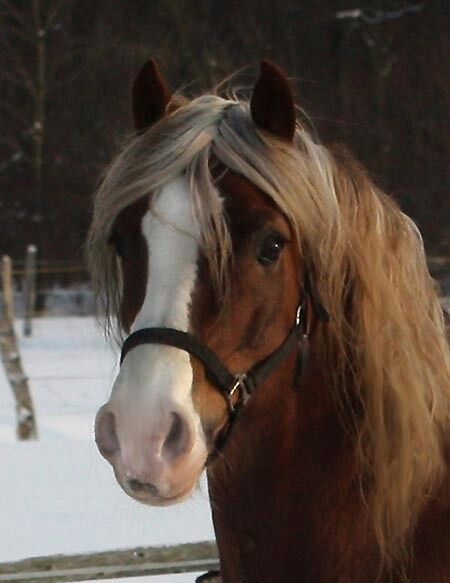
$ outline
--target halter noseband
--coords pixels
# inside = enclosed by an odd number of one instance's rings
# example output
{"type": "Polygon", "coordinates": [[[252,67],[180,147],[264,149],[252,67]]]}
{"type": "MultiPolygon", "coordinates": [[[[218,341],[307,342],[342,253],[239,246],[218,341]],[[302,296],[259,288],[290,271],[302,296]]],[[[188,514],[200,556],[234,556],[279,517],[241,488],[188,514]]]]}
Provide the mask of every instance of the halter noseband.
{"type": "Polygon", "coordinates": [[[190,333],[171,328],[154,327],[137,330],[127,337],[122,348],[120,365],[129,351],[140,345],[147,344],[159,344],[171,346],[185,351],[199,359],[205,367],[207,376],[212,383],[221,393],[227,402],[230,419],[229,431],[233,422],[248,400],[258,387],[264,383],[281,364],[285,361],[295,348],[299,346],[300,352],[296,377],[296,386],[298,386],[307,366],[309,352],[308,339],[308,300],[310,300],[314,312],[319,321],[329,321],[329,314],[320,301],[316,291],[312,286],[307,270],[305,274],[304,291],[302,302],[297,311],[296,324],[281,345],[267,357],[253,365],[247,372],[235,374],[231,373],[215,352],[203,344],[190,333]],[[240,394],[238,400],[234,401],[233,396],[239,390],[240,394]]]}

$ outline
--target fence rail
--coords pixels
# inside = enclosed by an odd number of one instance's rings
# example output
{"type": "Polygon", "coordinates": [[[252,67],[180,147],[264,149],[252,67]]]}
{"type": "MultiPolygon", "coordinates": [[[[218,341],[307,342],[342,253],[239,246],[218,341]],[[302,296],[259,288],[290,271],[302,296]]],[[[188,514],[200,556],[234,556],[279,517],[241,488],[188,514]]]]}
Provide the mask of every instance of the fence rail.
{"type": "MultiPolygon", "coordinates": [[[[36,258],[34,293],[35,302],[33,307],[27,304],[25,296],[26,284],[26,260],[14,260],[13,268],[14,292],[14,302],[17,315],[22,317],[27,313],[31,316],[35,317],[43,315],[92,315],[95,311],[93,294],[89,282],[89,276],[86,266],[80,261],[51,261],[40,260],[38,254],[36,258]]],[[[450,256],[428,256],[428,265],[432,276],[439,282],[442,295],[450,297],[450,256]]],[[[448,300],[443,304],[448,307],[448,300]]]]}
{"type": "Polygon", "coordinates": [[[59,555],[27,559],[15,562],[0,564],[0,582],[15,583],[63,583],[76,581],[99,580],[111,578],[123,578],[192,572],[206,571],[218,568],[218,557],[217,548],[215,542],[191,543],[167,547],[140,547],[128,550],[74,555],[69,556],[59,555]]]}

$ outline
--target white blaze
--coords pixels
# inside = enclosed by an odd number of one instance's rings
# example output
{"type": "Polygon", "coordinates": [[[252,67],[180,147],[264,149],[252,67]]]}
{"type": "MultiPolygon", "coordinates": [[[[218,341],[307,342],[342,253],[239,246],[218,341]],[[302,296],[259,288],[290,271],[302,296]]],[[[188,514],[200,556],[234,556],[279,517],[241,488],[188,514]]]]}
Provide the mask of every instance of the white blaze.
{"type": "MultiPolygon", "coordinates": [[[[191,395],[193,373],[188,352],[168,346],[147,344],[135,347],[127,354],[113,388],[112,399],[118,406],[116,412],[119,439],[124,447],[123,455],[124,471],[131,471],[135,475],[140,475],[146,468],[146,445],[156,449],[163,444],[157,443],[160,430],[160,419],[172,411],[183,411],[191,420],[197,431],[194,449],[204,446],[203,438],[199,439],[201,432],[200,420],[193,406],[191,395]]],[[[184,177],[180,177],[167,184],[153,200],[142,221],[142,231],[148,246],[148,277],[144,302],[131,327],[131,332],[148,327],[170,327],[183,331],[188,331],[191,296],[194,289],[197,275],[198,243],[199,238],[188,186],[184,177]]]]}
{"type": "Polygon", "coordinates": [[[142,306],[131,328],[132,331],[151,326],[171,327],[187,332],[189,321],[189,306],[196,279],[198,251],[198,234],[187,183],[184,178],[177,178],[165,186],[153,202],[152,209],[145,214],[142,221],[142,230],[148,246],[148,278],[145,298],[142,306]]]}

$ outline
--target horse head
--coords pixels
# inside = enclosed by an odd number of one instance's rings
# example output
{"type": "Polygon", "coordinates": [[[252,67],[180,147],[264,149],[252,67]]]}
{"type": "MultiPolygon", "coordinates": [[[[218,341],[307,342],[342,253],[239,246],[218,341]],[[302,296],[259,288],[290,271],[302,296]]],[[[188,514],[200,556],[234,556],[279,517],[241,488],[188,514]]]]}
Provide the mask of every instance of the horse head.
{"type": "MultiPolygon", "coordinates": [[[[203,216],[196,211],[189,181],[183,171],[158,188],[123,208],[114,219],[109,236],[109,245],[118,258],[123,285],[120,302],[120,321],[123,329],[134,334],[150,329],[169,329],[190,335],[193,340],[217,356],[224,369],[237,379],[277,351],[296,327],[304,285],[297,235],[290,221],[265,192],[243,175],[230,169],[212,151],[208,160],[209,188],[222,240],[220,249],[206,228],[213,228],[207,207],[202,209],[203,216]]],[[[185,499],[195,487],[206,462],[229,429],[230,417],[242,396],[238,393],[223,395],[208,362],[191,351],[161,342],[135,342],[125,355],[109,401],[98,413],[95,430],[97,443],[102,454],[113,466],[117,479],[126,492],[138,500],[152,504],[169,504],[185,499]]],[[[284,75],[274,64],[263,62],[260,76],[252,93],[249,122],[270,140],[279,141],[283,149],[291,147],[296,125],[292,92],[284,75]]],[[[163,132],[169,117],[180,113],[172,103],[171,93],[153,61],[149,61],[137,76],[133,88],[133,111],[137,132],[163,132]]],[[[295,367],[300,337],[287,354],[295,367]]],[[[236,387],[231,380],[228,393],[236,387]]],[[[227,107],[219,112],[226,117],[227,107]]]]}

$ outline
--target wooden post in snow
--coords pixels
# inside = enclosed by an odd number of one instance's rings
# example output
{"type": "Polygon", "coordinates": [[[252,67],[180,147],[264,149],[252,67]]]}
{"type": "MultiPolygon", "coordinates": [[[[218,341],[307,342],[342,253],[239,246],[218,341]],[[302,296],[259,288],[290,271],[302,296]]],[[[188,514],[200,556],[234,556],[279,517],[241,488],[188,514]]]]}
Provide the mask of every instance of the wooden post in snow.
{"type": "Polygon", "coordinates": [[[34,314],[36,297],[36,259],[37,249],[35,245],[29,245],[26,252],[25,271],[23,283],[24,313],[23,330],[24,336],[30,336],[32,333],[32,319],[34,314]]]}
{"type": "Polygon", "coordinates": [[[28,385],[28,380],[24,373],[18,348],[18,344],[14,329],[14,316],[12,270],[12,262],[8,256],[3,256],[1,270],[3,305],[3,310],[0,321],[0,351],[7,378],[10,384],[15,398],[17,421],[17,435],[20,440],[37,439],[37,430],[34,409],[28,385]]]}

